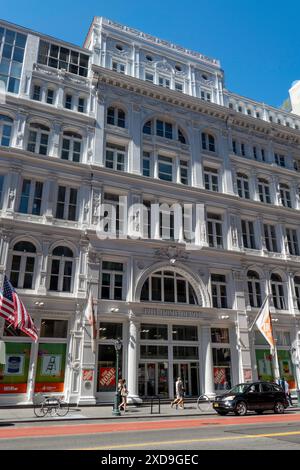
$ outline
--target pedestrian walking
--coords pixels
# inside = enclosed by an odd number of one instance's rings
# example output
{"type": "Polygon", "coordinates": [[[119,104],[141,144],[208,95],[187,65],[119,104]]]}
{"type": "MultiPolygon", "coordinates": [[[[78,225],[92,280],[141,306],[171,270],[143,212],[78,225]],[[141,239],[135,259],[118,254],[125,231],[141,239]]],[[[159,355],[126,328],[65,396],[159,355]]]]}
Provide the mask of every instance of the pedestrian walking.
{"type": "Polygon", "coordinates": [[[175,404],[176,406],[176,410],[178,406],[182,409],[184,409],[184,388],[183,383],[180,376],[179,378],[178,376],[176,383],[175,382],[176,397],[174,401],[172,402],[171,403],[171,407],[172,409],[175,404]]]}
{"type": "Polygon", "coordinates": [[[129,392],[128,391],[125,378],[124,380],[123,378],[121,381],[120,389],[120,393],[122,401],[119,407],[120,410],[123,409],[125,413],[126,412],[127,404],[127,397],[129,392]]]}
{"type": "Polygon", "coordinates": [[[293,406],[292,400],[291,396],[288,382],[284,379],[283,378],[284,382],[284,389],[287,399],[290,404],[290,406],[293,406]]]}

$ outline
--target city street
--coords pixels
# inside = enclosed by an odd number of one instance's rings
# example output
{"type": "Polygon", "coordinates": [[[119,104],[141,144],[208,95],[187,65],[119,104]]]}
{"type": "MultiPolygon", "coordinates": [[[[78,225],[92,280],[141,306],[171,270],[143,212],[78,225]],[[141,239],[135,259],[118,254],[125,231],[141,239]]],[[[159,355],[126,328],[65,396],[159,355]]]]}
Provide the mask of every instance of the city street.
{"type": "Polygon", "coordinates": [[[115,451],[136,450],[185,450],[194,449],[198,450],[217,449],[266,449],[271,450],[300,449],[300,412],[289,411],[282,415],[266,414],[262,416],[251,415],[244,417],[229,416],[225,417],[219,417],[214,414],[204,417],[182,417],[135,420],[123,417],[117,420],[75,422],[67,421],[63,423],[39,422],[30,424],[20,423],[0,426],[0,450],[26,449],[37,450],[43,449],[56,450],[111,450],[115,451]]]}

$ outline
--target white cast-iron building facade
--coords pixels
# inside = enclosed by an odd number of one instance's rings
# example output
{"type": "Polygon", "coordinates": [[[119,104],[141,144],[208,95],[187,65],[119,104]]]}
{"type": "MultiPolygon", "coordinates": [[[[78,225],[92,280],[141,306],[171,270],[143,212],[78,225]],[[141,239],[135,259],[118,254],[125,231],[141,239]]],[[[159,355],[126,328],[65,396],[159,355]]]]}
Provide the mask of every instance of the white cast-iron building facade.
{"type": "Polygon", "coordinates": [[[173,397],[175,377],[182,375],[188,395],[213,394],[236,383],[259,378],[272,379],[272,362],[269,350],[261,335],[247,330],[267,294],[271,294],[274,332],[276,336],[280,371],[295,389],[300,379],[299,370],[292,360],[291,347],[300,328],[300,117],[231,93],[224,88],[224,76],[219,61],[102,18],[95,17],[83,48],[4,22],[0,22],[0,78],[7,91],[1,94],[0,118],[0,282],[8,275],[38,327],[40,340],[35,344],[27,337],[17,336],[0,317],[0,337],[6,341],[7,363],[0,370],[0,402],[5,403],[30,403],[37,392],[63,393],[72,401],[84,403],[113,401],[115,367],[115,339],[122,338],[120,366],[133,400],[154,395],[173,397]],[[92,350],[90,327],[82,320],[90,287],[93,294],[97,316],[97,333],[95,355],[92,350]],[[133,210],[129,222],[122,209],[142,202],[147,209],[145,217],[133,210]],[[169,218],[162,217],[167,207],[176,204],[189,205],[182,215],[174,210],[169,218]],[[103,202],[115,208],[116,220],[111,223],[109,213],[101,212],[103,202]],[[177,230],[184,218],[188,231],[177,230]],[[170,228],[170,239],[165,239],[163,228],[170,228]],[[194,243],[189,244],[189,231],[195,233],[194,243]]]}

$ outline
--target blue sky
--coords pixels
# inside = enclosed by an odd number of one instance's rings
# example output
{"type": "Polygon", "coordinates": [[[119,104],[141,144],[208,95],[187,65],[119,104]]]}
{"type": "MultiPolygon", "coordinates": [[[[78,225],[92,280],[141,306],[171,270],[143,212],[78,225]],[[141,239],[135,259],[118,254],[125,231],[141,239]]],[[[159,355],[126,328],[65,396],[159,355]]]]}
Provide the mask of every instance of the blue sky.
{"type": "Polygon", "coordinates": [[[103,16],[202,53],[220,60],[225,73],[225,84],[228,89],[237,93],[274,106],[279,106],[288,95],[288,91],[293,81],[300,78],[299,29],[300,0],[288,0],[284,2],[277,0],[221,0],[188,2],[180,0],[111,0],[107,1],[95,0],[52,0],[48,2],[39,0],[15,0],[11,3],[3,0],[0,12],[1,18],[21,25],[77,44],[82,45],[93,16],[103,16]]]}

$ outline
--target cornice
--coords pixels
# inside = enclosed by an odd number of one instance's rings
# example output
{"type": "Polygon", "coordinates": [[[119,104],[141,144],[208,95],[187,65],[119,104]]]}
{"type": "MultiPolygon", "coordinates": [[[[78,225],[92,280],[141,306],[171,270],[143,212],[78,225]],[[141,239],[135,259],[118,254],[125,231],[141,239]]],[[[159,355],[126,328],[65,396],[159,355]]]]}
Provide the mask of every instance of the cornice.
{"type": "Polygon", "coordinates": [[[109,69],[94,65],[93,64],[92,69],[99,81],[99,91],[104,93],[104,89],[103,85],[107,85],[123,89],[128,92],[132,92],[142,96],[185,109],[188,112],[192,112],[213,117],[218,119],[224,122],[228,128],[236,127],[262,134],[269,137],[300,145],[300,132],[290,127],[286,127],[247,115],[242,114],[224,106],[202,100],[197,97],[195,97],[149,83],[143,80],[113,71],[109,69]]]}

